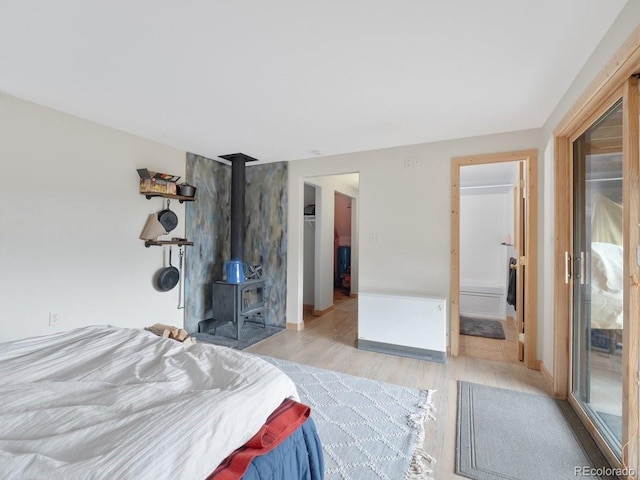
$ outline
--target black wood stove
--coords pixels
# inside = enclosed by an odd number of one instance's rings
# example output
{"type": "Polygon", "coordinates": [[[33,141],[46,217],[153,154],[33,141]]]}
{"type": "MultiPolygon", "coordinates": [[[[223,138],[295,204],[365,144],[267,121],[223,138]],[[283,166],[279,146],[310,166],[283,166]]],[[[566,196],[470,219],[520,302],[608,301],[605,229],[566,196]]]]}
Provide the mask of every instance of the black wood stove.
{"type": "MultiPolygon", "coordinates": [[[[236,339],[240,338],[241,329],[245,322],[250,321],[258,323],[265,327],[264,313],[265,309],[265,279],[256,279],[246,280],[242,278],[239,284],[225,280],[215,281],[212,287],[212,318],[199,322],[199,332],[214,333],[219,326],[230,323],[234,323],[236,339]]],[[[245,222],[245,164],[256,159],[240,153],[219,156],[231,162],[232,171],[231,177],[230,228],[230,260],[239,261],[242,265],[244,256],[245,222]]]]}

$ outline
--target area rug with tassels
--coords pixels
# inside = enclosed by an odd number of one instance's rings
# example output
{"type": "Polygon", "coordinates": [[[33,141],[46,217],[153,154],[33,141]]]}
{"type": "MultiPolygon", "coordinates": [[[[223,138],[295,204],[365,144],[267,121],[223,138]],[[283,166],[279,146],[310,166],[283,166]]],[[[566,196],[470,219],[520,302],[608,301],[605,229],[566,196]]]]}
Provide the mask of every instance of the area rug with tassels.
{"type": "Polygon", "coordinates": [[[377,381],[268,357],[262,356],[289,376],[296,384],[302,402],[309,405],[323,446],[326,480],[399,480],[406,479],[414,480],[432,479],[430,465],[436,461],[422,449],[425,436],[425,421],[435,419],[431,398],[434,391],[416,389],[377,381]]]}

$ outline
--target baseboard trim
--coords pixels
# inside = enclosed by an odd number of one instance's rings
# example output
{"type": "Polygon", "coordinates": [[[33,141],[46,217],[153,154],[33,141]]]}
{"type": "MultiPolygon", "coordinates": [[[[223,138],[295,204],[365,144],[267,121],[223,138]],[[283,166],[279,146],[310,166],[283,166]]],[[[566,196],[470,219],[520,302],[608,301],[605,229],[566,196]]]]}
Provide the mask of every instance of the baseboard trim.
{"type": "Polygon", "coordinates": [[[312,312],[313,310],[313,305],[311,304],[303,304],[303,311],[306,312],[312,312]]]}
{"type": "Polygon", "coordinates": [[[332,305],[327,308],[323,310],[319,310],[313,309],[311,313],[313,316],[317,316],[318,317],[330,312],[331,311],[334,309],[334,305],[332,305]]]}
{"type": "Polygon", "coordinates": [[[286,325],[286,329],[290,330],[294,330],[299,331],[304,330],[304,322],[297,323],[293,323],[287,322],[286,325]]]}
{"type": "Polygon", "coordinates": [[[351,298],[356,298],[358,297],[358,293],[350,293],[349,296],[351,298]]]}
{"type": "Polygon", "coordinates": [[[446,352],[435,351],[431,350],[385,343],[359,339],[357,345],[358,349],[407,357],[414,358],[442,363],[445,363],[446,357],[446,352]]]}
{"type": "Polygon", "coordinates": [[[553,395],[553,387],[554,383],[553,378],[549,371],[547,369],[544,364],[540,359],[538,362],[538,370],[541,372],[544,379],[547,384],[548,389],[553,395]]]}

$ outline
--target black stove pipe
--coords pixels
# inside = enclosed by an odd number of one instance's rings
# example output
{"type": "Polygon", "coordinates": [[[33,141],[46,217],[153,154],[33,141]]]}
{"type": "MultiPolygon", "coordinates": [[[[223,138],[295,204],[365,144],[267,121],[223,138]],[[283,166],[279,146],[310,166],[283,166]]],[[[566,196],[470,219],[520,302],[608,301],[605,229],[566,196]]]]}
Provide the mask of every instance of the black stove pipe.
{"type": "Polygon", "coordinates": [[[230,224],[231,260],[243,260],[244,254],[245,222],[245,160],[242,158],[235,158],[232,162],[231,187],[230,216],[230,224]]]}
{"type": "Polygon", "coordinates": [[[251,161],[258,161],[256,159],[241,153],[222,155],[219,157],[231,161],[231,188],[230,211],[230,245],[231,243],[230,259],[243,261],[244,257],[245,221],[245,188],[246,184],[245,175],[245,163],[251,161]]]}

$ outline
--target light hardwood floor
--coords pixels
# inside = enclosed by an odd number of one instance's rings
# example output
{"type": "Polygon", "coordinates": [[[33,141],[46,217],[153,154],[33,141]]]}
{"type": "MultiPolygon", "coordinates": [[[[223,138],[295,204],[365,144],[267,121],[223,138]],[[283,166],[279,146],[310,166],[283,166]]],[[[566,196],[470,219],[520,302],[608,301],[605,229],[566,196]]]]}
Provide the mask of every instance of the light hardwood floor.
{"type": "Polygon", "coordinates": [[[505,335],[505,339],[501,340],[500,339],[486,338],[464,335],[460,335],[459,340],[459,354],[463,356],[478,358],[497,361],[519,363],[517,343],[518,335],[514,318],[507,318],[509,319],[500,321],[504,329],[505,335]]]}
{"type": "MultiPolygon", "coordinates": [[[[437,480],[465,478],[454,474],[456,431],[457,381],[462,380],[531,393],[548,394],[547,385],[540,372],[528,369],[523,364],[499,362],[462,356],[448,358],[445,364],[365,351],[356,349],[357,333],[357,300],[342,296],[336,298],[335,309],[321,317],[309,317],[305,319],[305,327],[303,331],[286,330],[250,347],[247,351],[368,378],[417,388],[435,390],[433,401],[436,412],[436,421],[427,421],[424,449],[438,461],[433,465],[434,475],[437,480]]],[[[389,319],[392,329],[393,319],[389,319]]]]}

